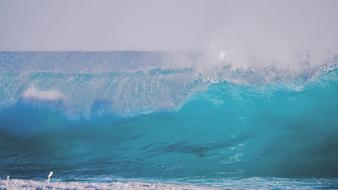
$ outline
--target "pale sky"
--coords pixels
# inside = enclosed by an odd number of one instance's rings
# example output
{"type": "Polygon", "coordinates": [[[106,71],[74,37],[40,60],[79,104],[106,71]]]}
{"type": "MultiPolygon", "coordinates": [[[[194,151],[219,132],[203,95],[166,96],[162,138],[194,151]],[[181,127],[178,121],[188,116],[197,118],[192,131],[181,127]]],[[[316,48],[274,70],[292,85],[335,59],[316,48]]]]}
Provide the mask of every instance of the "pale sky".
{"type": "Polygon", "coordinates": [[[334,0],[210,0],[28,0],[0,0],[0,51],[19,50],[39,51],[80,50],[202,50],[214,44],[228,44],[242,46],[266,46],[306,47],[310,46],[316,48],[338,48],[338,1],[334,0]]]}

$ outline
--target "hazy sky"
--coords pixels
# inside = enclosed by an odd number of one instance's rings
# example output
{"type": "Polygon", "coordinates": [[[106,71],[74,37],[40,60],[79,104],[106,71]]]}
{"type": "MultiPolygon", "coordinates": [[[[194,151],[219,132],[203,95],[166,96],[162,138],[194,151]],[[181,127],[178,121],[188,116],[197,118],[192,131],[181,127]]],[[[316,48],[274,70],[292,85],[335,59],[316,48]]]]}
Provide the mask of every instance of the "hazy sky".
{"type": "Polygon", "coordinates": [[[338,1],[332,0],[236,0],[106,0],[0,0],[0,50],[198,50],[207,48],[215,44],[219,46],[230,45],[241,47],[291,47],[337,48],[338,42],[338,1]]]}

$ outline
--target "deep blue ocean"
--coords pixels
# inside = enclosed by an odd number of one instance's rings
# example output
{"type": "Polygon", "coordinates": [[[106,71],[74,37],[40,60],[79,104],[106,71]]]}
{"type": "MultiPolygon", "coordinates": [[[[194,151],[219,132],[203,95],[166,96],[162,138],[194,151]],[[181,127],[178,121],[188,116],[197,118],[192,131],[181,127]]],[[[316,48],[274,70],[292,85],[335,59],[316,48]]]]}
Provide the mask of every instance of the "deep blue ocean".
{"type": "MultiPolygon", "coordinates": [[[[331,56],[325,63],[314,65],[305,61],[297,70],[283,69],[274,66],[236,67],[226,61],[206,68],[207,63],[204,52],[0,52],[0,178],[5,178],[8,174],[11,178],[26,179],[44,179],[50,170],[54,172],[54,178],[61,181],[103,181],[126,180],[177,181],[189,183],[216,184],[221,185],[228,180],[256,179],[267,182],[282,179],[292,185],[299,180],[310,184],[309,188],[338,189],[338,56],[331,56]]],[[[247,183],[256,184],[255,180],[247,183]]]]}

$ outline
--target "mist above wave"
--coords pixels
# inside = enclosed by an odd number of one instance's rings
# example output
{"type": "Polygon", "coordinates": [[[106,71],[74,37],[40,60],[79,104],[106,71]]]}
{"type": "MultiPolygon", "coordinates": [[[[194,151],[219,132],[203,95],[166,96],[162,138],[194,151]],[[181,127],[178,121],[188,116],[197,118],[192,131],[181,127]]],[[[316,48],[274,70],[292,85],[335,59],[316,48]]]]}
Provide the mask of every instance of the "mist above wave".
{"type": "Polygon", "coordinates": [[[58,73],[81,73],[96,74],[113,72],[114,73],[126,73],[147,72],[151,70],[178,70],[191,69],[192,78],[211,79],[219,79],[223,76],[226,81],[235,82],[239,79],[252,85],[273,82],[279,82],[287,76],[288,79],[293,79],[306,75],[309,79],[314,74],[319,72],[336,68],[338,64],[338,52],[333,49],[305,50],[301,50],[273,47],[242,47],[225,41],[224,43],[212,45],[207,51],[199,52],[179,51],[181,52],[143,51],[127,51],[105,52],[0,52],[0,72],[14,72],[23,75],[31,73],[43,72],[58,73]],[[258,76],[262,79],[252,80],[252,75],[258,76]]]}

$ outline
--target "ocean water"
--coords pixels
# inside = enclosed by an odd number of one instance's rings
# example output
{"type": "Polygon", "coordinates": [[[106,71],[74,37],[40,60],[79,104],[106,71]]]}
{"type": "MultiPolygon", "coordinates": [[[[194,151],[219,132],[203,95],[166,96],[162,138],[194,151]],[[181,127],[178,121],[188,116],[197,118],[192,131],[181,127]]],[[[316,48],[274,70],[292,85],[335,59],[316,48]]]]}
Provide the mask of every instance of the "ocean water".
{"type": "Polygon", "coordinates": [[[318,58],[317,54],[306,52],[299,53],[292,59],[293,64],[283,68],[280,63],[288,59],[268,61],[257,59],[235,62],[233,57],[229,58],[222,52],[4,52],[0,52],[0,176],[3,180],[7,176],[18,179],[45,179],[50,171],[54,172],[53,179],[57,181],[84,181],[105,182],[130,180],[200,184],[218,187],[240,188],[285,189],[289,188],[308,189],[338,189],[338,87],[337,74],[338,56],[335,54],[318,58]]]}

